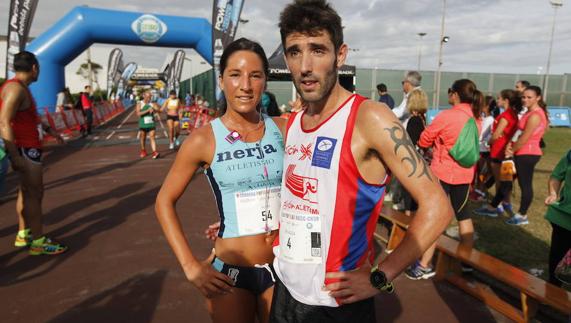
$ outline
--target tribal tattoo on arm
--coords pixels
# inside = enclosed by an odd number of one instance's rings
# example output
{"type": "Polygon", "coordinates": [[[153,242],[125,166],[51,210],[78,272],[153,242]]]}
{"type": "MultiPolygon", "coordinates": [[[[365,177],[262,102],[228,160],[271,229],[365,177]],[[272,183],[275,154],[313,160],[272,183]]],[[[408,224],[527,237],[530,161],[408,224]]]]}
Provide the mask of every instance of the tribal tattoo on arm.
{"type": "Polygon", "coordinates": [[[408,177],[412,177],[420,168],[419,174],[415,177],[420,178],[425,175],[430,181],[433,181],[432,177],[430,174],[428,166],[426,162],[419,154],[416,150],[406,131],[402,125],[398,122],[394,122],[394,126],[391,128],[384,128],[384,130],[388,131],[392,140],[395,144],[394,150],[395,156],[401,148],[404,149],[406,156],[400,159],[402,163],[407,162],[411,165],[412,169],[408,177]]]}

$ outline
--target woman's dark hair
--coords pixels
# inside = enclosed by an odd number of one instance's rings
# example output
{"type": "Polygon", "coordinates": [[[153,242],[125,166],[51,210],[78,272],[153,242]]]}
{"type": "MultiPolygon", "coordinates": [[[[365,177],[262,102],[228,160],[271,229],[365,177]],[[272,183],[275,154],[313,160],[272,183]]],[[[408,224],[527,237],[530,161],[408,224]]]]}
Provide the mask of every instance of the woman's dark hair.
{"type": "Polygon", "coordinates": [[[171,90],[170,92],[169,90],[169,95],[176,95],[176,91],[175,90],[171,90]]]}
{"type": "Polygon", "coordinates": [[[280,15],[279,25],[282,44],[285,50],[285,41],[287,36],[293,33],[299,33],[312,36],[320,35],[323,31],[327,31],[334,46],[336,54],[343,43],[343,29],[340,17],[328,2],[324,0],[295,0],[294,2],[286,6],[280,15]]]}
{"type": "Polygon", "coordinates": [[[14,59],[13,63],[14,71],[19,72],[31,72],[34,65],[36,65],[36,67],[40,67],[38,61],[36,57],[33,53],[27,51],[23,51],[14,55],[14,59]]]}
{"type": "Polygon", "coordinates": [[[477,89],[476,84],[472,81],[468,79],[461,79],[454,82],[451,88],[452,92],[457,93],[459,97],[461,103],[466,103],[471,105],[474,118],[480,118],[481,112],[484,105],[484,95],[477,89]]]}
{"type": "Polygon", "coordinates": [[[521,97],[521,94],[517,91],[510,89],[505,89],[500,92],[500,97],[508,101],[509,107],[519,114],[523,108],[521,97]]]}
{"type": "Polygon", "coordinates": [[[232,54],[238,51],[250,51],[258,55],[262,62],[264,71],[266,78],[268,77],[269,73],[269,63],[265,52],[262,47],[258,43],[245,38],[241,38],[232,42],[225,48],[220,60],[220,76],[222,76],[227,66],[228,60],[232,54]]]}
{"type": "Polygon", "coordinates": [[[533,85],[532,85],[525,88],[524,92],[529,90],[533,91],[536,95],[541,97],[539,101],[538,100],[538,105],[541,107],[544,112],[548,122],[549,122],[549,119],[548,118],[549,114],[547,110],[547,104],[544,102],[542,94],[542,91],[540,87],[533,85]]]}

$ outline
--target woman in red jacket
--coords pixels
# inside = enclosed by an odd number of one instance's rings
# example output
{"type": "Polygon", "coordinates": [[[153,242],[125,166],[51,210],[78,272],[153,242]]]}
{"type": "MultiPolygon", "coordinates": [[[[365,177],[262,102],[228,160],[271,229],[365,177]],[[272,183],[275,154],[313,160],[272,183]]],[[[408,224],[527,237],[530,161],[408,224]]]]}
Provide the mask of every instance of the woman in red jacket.
{"type": "MultiPolygon", "coordinates": [[[[418,143],[418,147],[425,148],[433,147],[433,157],[431,165],[431,169],[448,195],[459,224],[460,235],[462,243],[471,247],[473,243],[473,235],[474,229],[470,214],[465,208],[471,183],[475,173],[475,166],[466,168],[462,166],[451,156],[449,152],[456,142],[467,121],[471,118],[475,118],[480,131],[481,125],[480,116],[484,103],[484,97],[471,80],[463,79],[454,82],[452,86],[448,91],[448,99],[453,108],[439,113],[433,121],[423,132],[418,143]]],[[[436,274],[430,264],[435,248],[435,243],[423,255],[419,261],[405,271],[407,277],[414,280],[427,279],[436,274]]]]}

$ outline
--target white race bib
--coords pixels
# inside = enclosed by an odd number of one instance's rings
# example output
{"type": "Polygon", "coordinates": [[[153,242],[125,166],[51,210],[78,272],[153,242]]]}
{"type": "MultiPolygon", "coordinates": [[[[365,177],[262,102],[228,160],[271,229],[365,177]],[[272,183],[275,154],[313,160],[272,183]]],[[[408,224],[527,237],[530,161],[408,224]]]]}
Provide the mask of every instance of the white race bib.
{"type": "Polygon", "coordinates": [[[152,115],[147,115],[143,117],[143,123],[146,124],[152,124],[154,123],[154,119],[152,115]]]}
{"type": "Polygon", "coordinates": [[[313,264],[322,264],[321,233],[321,219],[319,215],[313,215],[300,213],[296,214],[285,211],[282,208],[282,213],[280,217],[280,232],[279,236],[280,250],[280,257],[287,261],[294,263],[313,264]]]}
{"type": "Polygon", "coordinates": [[[238,232],[240,236],[245,235],[250,235],[263,233],[278,229],[278,224],[281,202],[281,186],[276,186],[255,190],[235,193],[236,217],[238,225],[238,232]]]}

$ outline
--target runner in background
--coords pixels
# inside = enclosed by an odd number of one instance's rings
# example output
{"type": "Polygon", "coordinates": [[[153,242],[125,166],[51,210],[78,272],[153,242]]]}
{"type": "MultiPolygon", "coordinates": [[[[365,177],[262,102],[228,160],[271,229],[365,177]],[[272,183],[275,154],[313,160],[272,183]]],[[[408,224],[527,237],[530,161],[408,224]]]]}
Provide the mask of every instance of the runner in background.
{"type": "Polygon", "coordinates": [[[176,91],[171,90],[168,98],[164,102],[161,109],[162,111],[166,111],[167,116],[167,120],[169,141],[169,149],[174,149],[180,145],[180,142],[178,138],[180,134],[180,120],[182,116],[182,111],[183,106],[181,101],[176,95],[176,91]]]}
{"type": "Polygon", "coordinates": [[[151,101],[151,94],[148,90],[143,93],[143,99],[137,103],[136,112],[139,117],[139,124],[140,154],[140,158],[143,158],[147,156],[146,147],[146,138],[148,133],[152,151],[152,159],[157,159],[161,155],[157,152],[157,148],[155,136],[156,132],[155,119],[155,113],[159,112],[160,109],[157,104],[151,101]]]}
{"type": "Polygon", "coordinates": [[[157,197],[156,212],[164,232],[187,278],[206,298],[211,317],[214,322],[268,322],[275,275],[272,266],[273,259],[272,246],[277,233],[284,149],[282,133],[285,127],[285,120],[260,114],[258,109],[268,76],[268,62],[262,47],[257,43],[241,38],[228,45],[221,58],[219,83],[227,103],[227,109],[224,115],[201,128],[195,129],[182,145],[157,197]],[[221,222],[214,250],[206,260],[197,259],[191,250],[180,223],[175,206],[198,168],[204,168],[217,202],[221,222]]]}
{"type": "Polygon", "coordinates": [[[42,143],[40,139],[39,126],[46,132],[53,136],[60,144],[64,142],[57,132],[47,125],[42,124],[38,114],[36,104],[28,87],[38,79],[40,69],[39,64],[34,54],[24,51],[15,55],[14,60],[15,77],[5,82],[0,89],[0,136],[4,143],[14,170],[19,174],[20,184],[16,205],[19,222],[18,229],[14,244],[15,247],[29,247],[29,255],[56,255],[66,251],[67,247],[44,236],[42,220],[43,214],[42,209],[43,189],[42,143]]]}

